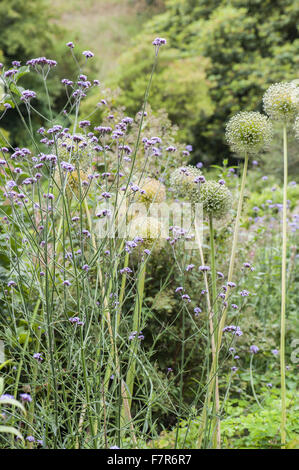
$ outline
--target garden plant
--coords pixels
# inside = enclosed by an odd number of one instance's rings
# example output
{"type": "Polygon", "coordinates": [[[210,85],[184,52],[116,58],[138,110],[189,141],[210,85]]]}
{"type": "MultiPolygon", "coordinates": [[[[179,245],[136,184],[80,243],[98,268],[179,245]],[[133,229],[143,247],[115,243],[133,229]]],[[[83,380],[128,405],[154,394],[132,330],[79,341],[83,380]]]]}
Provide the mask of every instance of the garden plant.
{"type": "Polygon", "coordinates": [[[0,65],[0,301],[1,305],[0,342],[0,449],[145,449],[298,448],[298,403],[296,399],[296,338],[298,299],[298,255],[296,249],[299,225],[298,186],[288,179],[288,136],[299,138],[299,88],[296,79],[275,83],[257,97],[258,107],[234,110],[217,136],[217,145],[224,140],[233,158],[222,157],[213,166],[193,161],[193,146],[182,141],[191,132],[181,133],[164,111],[152,110],[152,87],[156,88],[155,76],[168,45],[164,37],[157,37],[150,43],[152,64],[135,113],[128,116],[120,97],[105,89],[89,67],[95,54],[70,41],[62,47],[73,76],[58,78],[64,95],[55,101],[54,85],[57,61],[43,56],[0,65]],[[281,179],[263,174],[263,161],[271,160],[277,128],[284,171],[281,179]],[[12,115],[22,135],[12,139],[12,115]]]}

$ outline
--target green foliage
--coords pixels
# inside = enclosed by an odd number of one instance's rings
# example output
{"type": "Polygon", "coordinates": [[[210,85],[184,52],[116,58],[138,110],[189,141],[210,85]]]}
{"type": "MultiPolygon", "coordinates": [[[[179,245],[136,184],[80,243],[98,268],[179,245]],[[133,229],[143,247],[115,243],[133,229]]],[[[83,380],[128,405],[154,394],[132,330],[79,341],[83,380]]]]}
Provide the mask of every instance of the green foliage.
{"type": "MultiPolygon", "coordinates": [[[[276,389],[269,392],[264,401],[262,410],[256,405],[247,411],[248,404],[243,401],[232,400],[228,405],[226,409],[228,418],[224,420],[223,427],[224,447],[229,448],[234,448],[237,444],[237,448],[280,448],[280,442],[279,428],[280,424],[280,399],[279,397],[280,391],[276,389]]],[[[288,395],[288,425],[287,429],[288,439],[290,443],[297,437],[297,446],[298,444],[298,423],[299,411],[298,404],[294,403],[294,396],[290,392],[288,395]]]]}
{"type": "MultiPolygon", "coordinates": [[[[244,448],[255,449],[280,448],[280,442],[279,428],[280,422],[280,402],[278,389],[274,389],[265,391],[265,397],[262,410],[257,404],[249,405],[248,401],[232,399],[226,403],[225,409],[227,417],[221,421],[221,427],[223,439],[223,448],[246,449],[244,448]]],[[[288,408],[287,443],[287,447],[292,448],[299,448],[298,431],[298,425],[299,409],[294,400],[294,395],[288,392],[287,403],[288,408]]],[[[178,448],[197,448],[197,442],[200,422],[198,418],[181,421],[178,440],[178,448]]],[[[165,431],[161,433],[160,437],[151,443],[150,447],[162,449],[169,448],[173,448],[176,434],[176,430],[169,432],[165,431]]]]}
{"type": "MultiPolygon", "coordinates": [[[[161,50],[158,65],[158,73],[154,74],[150,97],[150,103],[153,109],[157,112],[161,107],[166,109],[171,120],[180,126],[180,137],[191,140],[191,128],[196,124],[199,115],[204,119],[208,119],[214,110],[209,94],[210,84],[206,78],[206,69],[210,60],[200,57],[186,57],[182,52],[172,48],[161,50]]],[[[138,111],[141,107],[153,60],[152,36],[146,34],[137,46],[124,55],[121,62],[123,64],[122,73],[118,82],[120,87],[127,92],[120,95],[119,102],[131,113],[138,111]]]]}
{"type": "MultiPolygon", "coordinates": [[[[277,205],[281,205],[282,198],[283,188],[278,186],[277,181],[273,178],[269,178],[266,185],[259,174],[259,179],[255,185],[254,190],[251,192],[247,202],[248,210],[248,216],[254,217],[273,214],[273,212],[278,212],[278,208],[277,205]],[[271,181],[274,183],[270,186],[271,181]]],[[[299,193],[299,185],[288,185],[288,197],[290,209],[294,210],[298,203],[299,193]]],[[[253,174],[258,175],[256,172],[253,174]]]]}
{"type": "Polygon", "coordinates": [[[265,1],[259,0],[252,2],[237,0],[228,3],[222,0],[216,2],[187,0],[182,1],[172,0],[167,2],[165,12],[155,17],[147,24],[146,31],[137,38],[135,47],[125,55],[119,74],[118,85],[125,91],[122,100],[130,111],[135,111],[140,105],[141,94],[144,89],[144,75],[149,73],[152,55],[148,53],[150,39],[158,35],[167,38],[168,45],[160,51],[159,64],[150,101],[154,109],[165,107],[173,121],[184,128],[184,136],[188,136],[196,147],[196,158],[211,161],[219,160],[225,155],[229,155],[229,150],[223,139],[225,122],[234,114],[240,110],[261,110],[262,95],[269,83],[294,79],[294,71],[298,69],[298,23],[299,11],[298,4],[290,0],[265,1]]]}
{"type": "MultiPolygon", "coordinates": [[[[61,101],[64,96],[64,88],[60,80],[73,73],[75,68],[72,58],[65,45],[66,39],[64,30],[53,22],[55,15],[51,8],[51,3],[47,0],[3,0],[0,4],[0,58],[6,68],[10,68],[12,60],[20,60],[23,66],[29,59],[42,56],[58,61],[56,76],[49,76],[50,97],[54,113],[61,108],[61,101]]],[[[10,110],[0,124],[11,134],[11,144],[22,147],[30,142],[28,134],[21,125],[16,110],[10,110]]],[[[38,95],[36,107],[43,115],[49,116],[48,104],[45,91],[41,82],[34,72],[27,75],[19,73],[20,85],[24,88],[34,89],[38,95]]],[[[32,127],[37,128],[44,124],[42,119],[35,117],[32,127]]],[[[26,112],[21,105],[22,112],[26,112]]]]}

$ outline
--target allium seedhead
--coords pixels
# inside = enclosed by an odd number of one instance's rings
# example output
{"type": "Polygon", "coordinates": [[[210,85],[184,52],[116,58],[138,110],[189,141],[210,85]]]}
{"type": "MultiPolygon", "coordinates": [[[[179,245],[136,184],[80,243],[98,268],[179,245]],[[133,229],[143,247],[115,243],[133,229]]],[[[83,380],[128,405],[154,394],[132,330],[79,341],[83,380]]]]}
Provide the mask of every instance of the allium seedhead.
{"type": "Polygon", "coordinates": [[[267,116],[263,115],[258,112],[240,112],[229,120],[226,126],[226,138],[233,151],[240,153],[256,153],[269,145],[272,138],[272,125],[267,116]]]}
{"type": "Polygon", "coordinates": [[[263,97],[263,103],[265,112],[269,115],[270,118],[286,122],[293,119],[298,112],[299,106],[299,87],[297,87],[295,83],[289,82],[282,82],[271,85],[265,93],[263,97]]]}
{"type": "Polygon", "coordinates": [[[232,197],[231,193],[225,185],[221,185],[219,182],[213,181],[206,181],[200,188],[199,193],[199,197],[198,202],[203,203],[203,211],[205,216],[211,216],[216,219],[220,219],[225,216],[231,207],[232,203],[232,197]]]}
{"type": "Polygon", "coordinates": [[[198,202],[198,190],[199,188],[198,177],[202,176],[202,172],[198,168],[188,165],[188,166],[177,168],[172,174],[170,179],[170,183],[174,190],[177,196],[183,196],[189,198],[193,202],[198,202]]]}
{"type": "Polygon", "coordinates": [[[82,181],[87,181],[88,176],[88,172],[86,172],[82,170],[76,171],[78,170],[74,170],[74,171],[70,173],[68,180],[68,184],[72,189],[75,193],[80,193],[79,186],[80,183],[82,187],[82,181]]]}
{"type": "Polygon", "coordinates": [[[147,178],[144,182],[140,184],[140,188],[144,191],[138,195],[138,201],[143,202],[146,204],[156,203],[160,203],[166,200],[166,189],[163,183],[162,183],[156,179],[152,178],[147,178]]]}
{"type": "Polygon", "coordinates": [[[136,239],[136,237],[140,237],[143,241],[141,245],[142,250],[150,248],[154,248],[156,250],[160,250],[163,246],[166,239],[166,235],[165,230],[161,222],[157,219],[153,217],[140,216],[133,219],[130,224],[129,229],[129,239],[136,239]]]}

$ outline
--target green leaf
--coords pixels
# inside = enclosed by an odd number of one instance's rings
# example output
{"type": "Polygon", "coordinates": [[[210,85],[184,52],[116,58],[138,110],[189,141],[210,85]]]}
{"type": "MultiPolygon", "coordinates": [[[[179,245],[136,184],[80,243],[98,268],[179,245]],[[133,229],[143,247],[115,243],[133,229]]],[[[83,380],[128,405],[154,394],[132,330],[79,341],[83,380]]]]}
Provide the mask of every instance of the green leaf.
{"type": "MultiPolygon", "coordinates": [[[[14,360],[10,359],[6,361],[1,364],[0,365],[0,370],[5,367],[9,364],[13,362],[13,361],[14,360]]],[[[1,394],[3,392],[0,392],[0,396],[1,394]]],[[[1,256],[0,254],[0,258],[1,260],[1,256]]],[[[0,388],[1,390],[1,386],[0,388]]]]}
{"type": "Polygon", "coordinates": [[[22,434],[15,428],[10,426],[6,426],[0,425],[0,433],[8,433],[13,434],[20,438],[20,439],[24,441],[22,434]]]}
{"type": "Polygon", "coordinates": [[[16,82],[23,76],[29,73],[30,71],[30,67],[28,66],[23,66],[18,69],[18,73],[15,76],[15,80],[16,82]]]}
{"type": "Polygon", "coordinates": [[[0,395],[2,395],[4,387],[4,379],[2,378],[0,378],[0,395]]]}
{"type": "Polygon", "coordinates": [[[9,87],[10,91],[20,97],[22,93],[21,94],[21,90],[25,90],[20,87],[16,86],[17,85],[13,82],[11,83],[10,83],[9,87]]]}
{"type": "Polygon", "coordinates": [[[1,399],[0,402],[1,405],[10,405],[18,407],[26,416],[26,411],[23,405],[18,401],[12,398],[3,398],[5,399],[1,399]]]}

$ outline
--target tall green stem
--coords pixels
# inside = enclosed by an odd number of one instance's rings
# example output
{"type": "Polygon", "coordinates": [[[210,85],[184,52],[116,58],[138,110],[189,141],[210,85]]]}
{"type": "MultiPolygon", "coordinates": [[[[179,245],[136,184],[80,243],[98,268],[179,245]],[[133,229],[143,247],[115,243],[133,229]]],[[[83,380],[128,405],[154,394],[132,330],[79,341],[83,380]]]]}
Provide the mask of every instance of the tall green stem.
{"type": "Polygon", "coordinates": [[[253,359],[254,353],[251,354],[250,365],[250,381],[253,394],[256,401],[259,407],[262,408],[262,407],[259,401],[255,391],[253,376],[253,359]]]}
{"type": "MultiPolygon", "coordinates": [[[[217,338],[218,329],[217,327],[218,323],[217,308],[216,304],[217,300],[216,269],[215,254],[215,245],[214,234],[213,219],[211,215],[209,218],[210,240],[210,255],[211,265],[212,287],[212,307],[214,314],[214,320],[212,320],[213,330],[216,322],[216,330],[215,328],[216,338],[217,338]]],[[[213,447],[220,448],[221,444],[220,424],[219,411],[219,397],[218,380],[215,380],[214,389],[214,400],[213,409],[215,413],[215,417],[213,420],[212,428],[213,436],[213,447]]],[[[218,348],[216,348],[215,355],[215,367],[214,374],[218,369],[218,348]]]]}
{"type": "MultiPolygon", "coordinates": [[[[208,281],[206,272],[204,272],[203,275],[204,276],[205,288],[207,292],[207,304],[209,325],[211,342],[212,356],[212,363],[216,364],[215,363],[216,348],[215,341],[215,334],[213,320],[213,316],[214,316],[212,304],[210,297],[210,293],[208,281]]],[[[202,418],[200,427],[198,443],[198,448],[202,448],[202,442],[207,425],[208,414],[207,411],[209,409],[211,398],[210,389],[209,386],[207,391],[204,404],[201,418],[202,418]]],[[[202,265],[206,265],[204,257],[202,244],[198,226],[199,225],[195,224],[195,229],[196,239],[199,250],[201,262],[202,265]]],[[[219,410],[219,396],[218,381],[218,377],[215,378],[216,388],[216,394],[215,398],[216,404],[219,410]]],[[[217,438],[220,446],[220,424],[217,430],[217,438]]],[[[211,380],[211,375],[213,378],[213,374],[214,373],[210,372],[209,380],[211,380]]]]}
{"type": "MultiPolygon", "coordinates": [[[[234,268],[238,241],[240,220],[241,216],[244,196],[248,165],[248,155],[246,152],[243,171],[240,192],[238,204],[237,213],[234,230],[233,241],[230,262],[229,267],[228,278],[227,282],[231,282],[233,278],[234,268]]],[[[222,337],[222,331],[224,327],[227,315],[227,311],[228,307],[226,306],[223,311],[218,330],[218,335],[217,348],[220,349],[222,337]]],[[[228,285],[227,288],[225,301],[227,301],[230,289],[228,285]]]]}
{"type": "Polygon", "coordinates": [[[287,149],[287,134],[286,125],[284,122],[283,131],[283,143],[284,165],[284,177],[283,200],[283,225],[282,236],[283,240],[282,247],[282,261],[281,284],[281,329],[280,352],[281,383],[281,447],[285,449],[286,439],[286,393],[285,370],[285,325],[286,303],[286,268],[287,246],[287,192],[288,172],[287,149]]]}
{"type": "Polygon", "coordinates": [[[212,303],[214,311],[215,312],[217,294],[216,281],[216,276],[215,255],[215,251],[214,234],[213,219],[211,215],[209,218],[210,239],[210,253],[211,265],[212,285],[212,303]]]}
{"type": "Polygon", "coordinates": [[[130,408],[131,404],[133,392],[133,388],[135,376],[136,360],[135,356],[137,351],[138,339],[137,339],[140,331],[141,321],[142,305],[143,301],[144,287],[146,267],[146,263],[144,261],[141,267],[137,284],[137,293],[133,317],[133,332],[137,332],[134,339],[132,341],[130,351],[130,361],[126,379],[127,388],[129,393],[129,398],[128,400],[130,408]]]}

